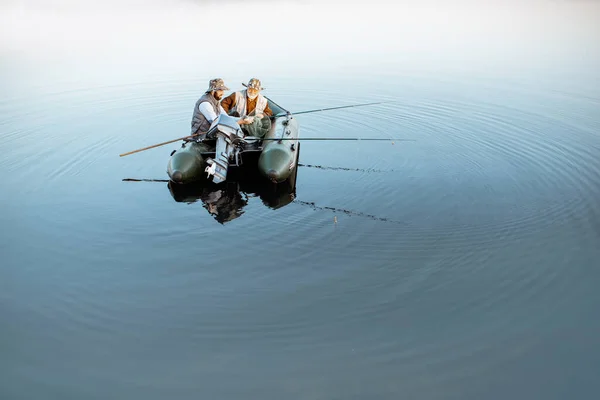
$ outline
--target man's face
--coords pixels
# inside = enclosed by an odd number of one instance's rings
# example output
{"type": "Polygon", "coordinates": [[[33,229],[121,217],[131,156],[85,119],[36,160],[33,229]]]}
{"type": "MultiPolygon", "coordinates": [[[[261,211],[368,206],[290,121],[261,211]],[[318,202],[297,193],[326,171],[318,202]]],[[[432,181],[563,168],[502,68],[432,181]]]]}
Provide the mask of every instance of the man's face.
{"type": "Polygon", "coordinates": [[[251,98],[255,98],[258,94],[259,90],[254,88],[251,88],[251,87],[247,89],[248,96],[251,98]]]}
{"type": "Polygon", "coordinates": [[[223,98],[224,94],[224,90],[216,90],[214,93],[214,95],[215,99],[220,100],[223,98]]]}

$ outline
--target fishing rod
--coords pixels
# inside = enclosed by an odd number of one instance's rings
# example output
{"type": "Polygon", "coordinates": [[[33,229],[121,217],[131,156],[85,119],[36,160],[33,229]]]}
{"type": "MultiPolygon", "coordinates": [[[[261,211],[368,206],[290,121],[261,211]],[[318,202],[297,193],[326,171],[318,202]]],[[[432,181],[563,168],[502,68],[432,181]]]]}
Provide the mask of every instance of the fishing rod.
{"type": "MultiPolygon", "coordinates": [[[[389,103],[389,101],[385,101],[387,102],[377,102],[360,104],[344,106],[317,109],[297,112],[291,113],[290,112],[276,114],[275,117],[278,117],[285,116],[289,113],[289,114],[296,115],[316,112],[332,110],[339,109],[357,107],[371,105],[389,103]]],[[[283,107],[277,106],[281,108],[283,107]]],[[[270,98],[269,101],[271,101],[270,98]]]]}
{"type": "Polygon", "coordinates": [[[197,133],[197,134],[190,135],[175,139],[165,142],[149,146],[139,149],[124,153],[119,155],[121,157],[125,156],[139,152],[158,147],[168,144],[176,142],[193,138],[198,136],[202,134],[201,133],[197,133]]]}
{"type": "MultiPolygon", "coordinates": [[[[393,141],[391,142],[400,141],[416,141],[415,139],[391,138],[262,138],[261,141],[279,141],[288,140],[311,141],[393,141]]],[[[196,134],[175,139],[128,152],[118,155],[121,157],[161,146],[182,140],[190,139],[199,135],[200,134],[196,134]]]]}
{"type": "MultiPolygon", "coordinates": [[[[121,157],[147,150],[183,140],[191,139],[200,135],[200,133],[195,133],[197,134],[190,135],[175,139],[149,146],[118,155],[121,157]]],[[[389,102],[383,102],[367,103],[344,106],[302,111],[295,113],[293,115],[338,109],[356,107],[378,104],[389,103],[389,102]]],[[[307,138],[301,140],[388,140],[405,141],[402,139],[375,139],[373,138],[369,139],[347,138],[307,138]]],[[[275,118],[292,114],[286,110],[286,112],[274,115],[275,118]]],[[[278,107],[284,110],[284,108],[278,105],[270,99],[267,99],[278,107]]],[[[264,140],[288,140],[286,139],[261,139],[264,140]]]]}
{"type": "Polygon", "coordinates": [[[414,139],[407,139],[385,138],[304,138],[298,137],[300,138],[264,138],[259,140],[268,141],[293,140],[306,141],[315,141],[319,140],[328,141],[353,141],[351,140],[358,141],[417,141],[414,139]]]}
{"type": "Polygon", "coordinates": [[[152,179],[132,178],[123,178],[122,181],[127,182],[163,182],[168,183],[169,181],[170,180],[162,179],[152,179]]]}

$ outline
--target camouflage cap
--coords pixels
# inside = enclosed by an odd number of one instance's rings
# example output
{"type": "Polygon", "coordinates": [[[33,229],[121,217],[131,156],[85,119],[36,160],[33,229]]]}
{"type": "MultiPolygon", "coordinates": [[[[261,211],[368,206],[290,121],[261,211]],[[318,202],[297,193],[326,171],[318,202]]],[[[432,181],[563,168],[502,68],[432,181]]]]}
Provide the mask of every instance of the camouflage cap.
{"type": "Polygon", "coordinates": [[[249,80],[248,84],[246,84],[242,83],[242,85],[249,88],[253,88],[259,90],[263,90],[266,88],[262,87],[261,86],[261,82],[260,80],[256,78],[253,78],[249,80]]]}
{"type": "Polygon", "coordinates": [[[229,88],[225,86],[223,79],[219,78],[216,78],[209,81],[209,87],[206,92],[208,93],[209,92],[217,90],[229,90],[229,88]]]}

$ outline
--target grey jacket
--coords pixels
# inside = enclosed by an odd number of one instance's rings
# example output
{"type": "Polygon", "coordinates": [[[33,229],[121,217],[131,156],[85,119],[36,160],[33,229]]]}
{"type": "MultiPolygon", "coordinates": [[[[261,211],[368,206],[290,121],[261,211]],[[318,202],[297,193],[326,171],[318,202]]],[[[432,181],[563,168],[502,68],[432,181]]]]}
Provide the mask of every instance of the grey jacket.
{"type": "Polygon", "coordinates": [[[210,93],[206,93],[199,98],[195,104],[192,118],[191,123],[191,135],[200,134],[205,134],[210,129],[211,123],[206,118],[199,110],[199,105],[204,102],[209,102],[212,106],[217,116],[220,114],[220,105],[218,100],[210,93]]]}

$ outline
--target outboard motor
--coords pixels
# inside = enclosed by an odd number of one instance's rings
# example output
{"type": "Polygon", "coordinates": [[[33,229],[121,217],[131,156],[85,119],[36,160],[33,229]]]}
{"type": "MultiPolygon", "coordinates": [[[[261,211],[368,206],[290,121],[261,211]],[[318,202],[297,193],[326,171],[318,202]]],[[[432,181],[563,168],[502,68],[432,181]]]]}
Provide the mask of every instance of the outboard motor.
{"type": "Polygon", "coordinates": [[[240,149],[238,145],[243,141],[243,133],[235,118],[221,113],[218,118],[214,120],[206,136],[216,138],[215,159],[208,158],[206,161],[209,166],[204,169],[208,173],[207,177],[213,176],[212,181],[215,183],[220,183],[226,180],[229,163],[229,160],[234,158],[237,160],[240,149]]]}

